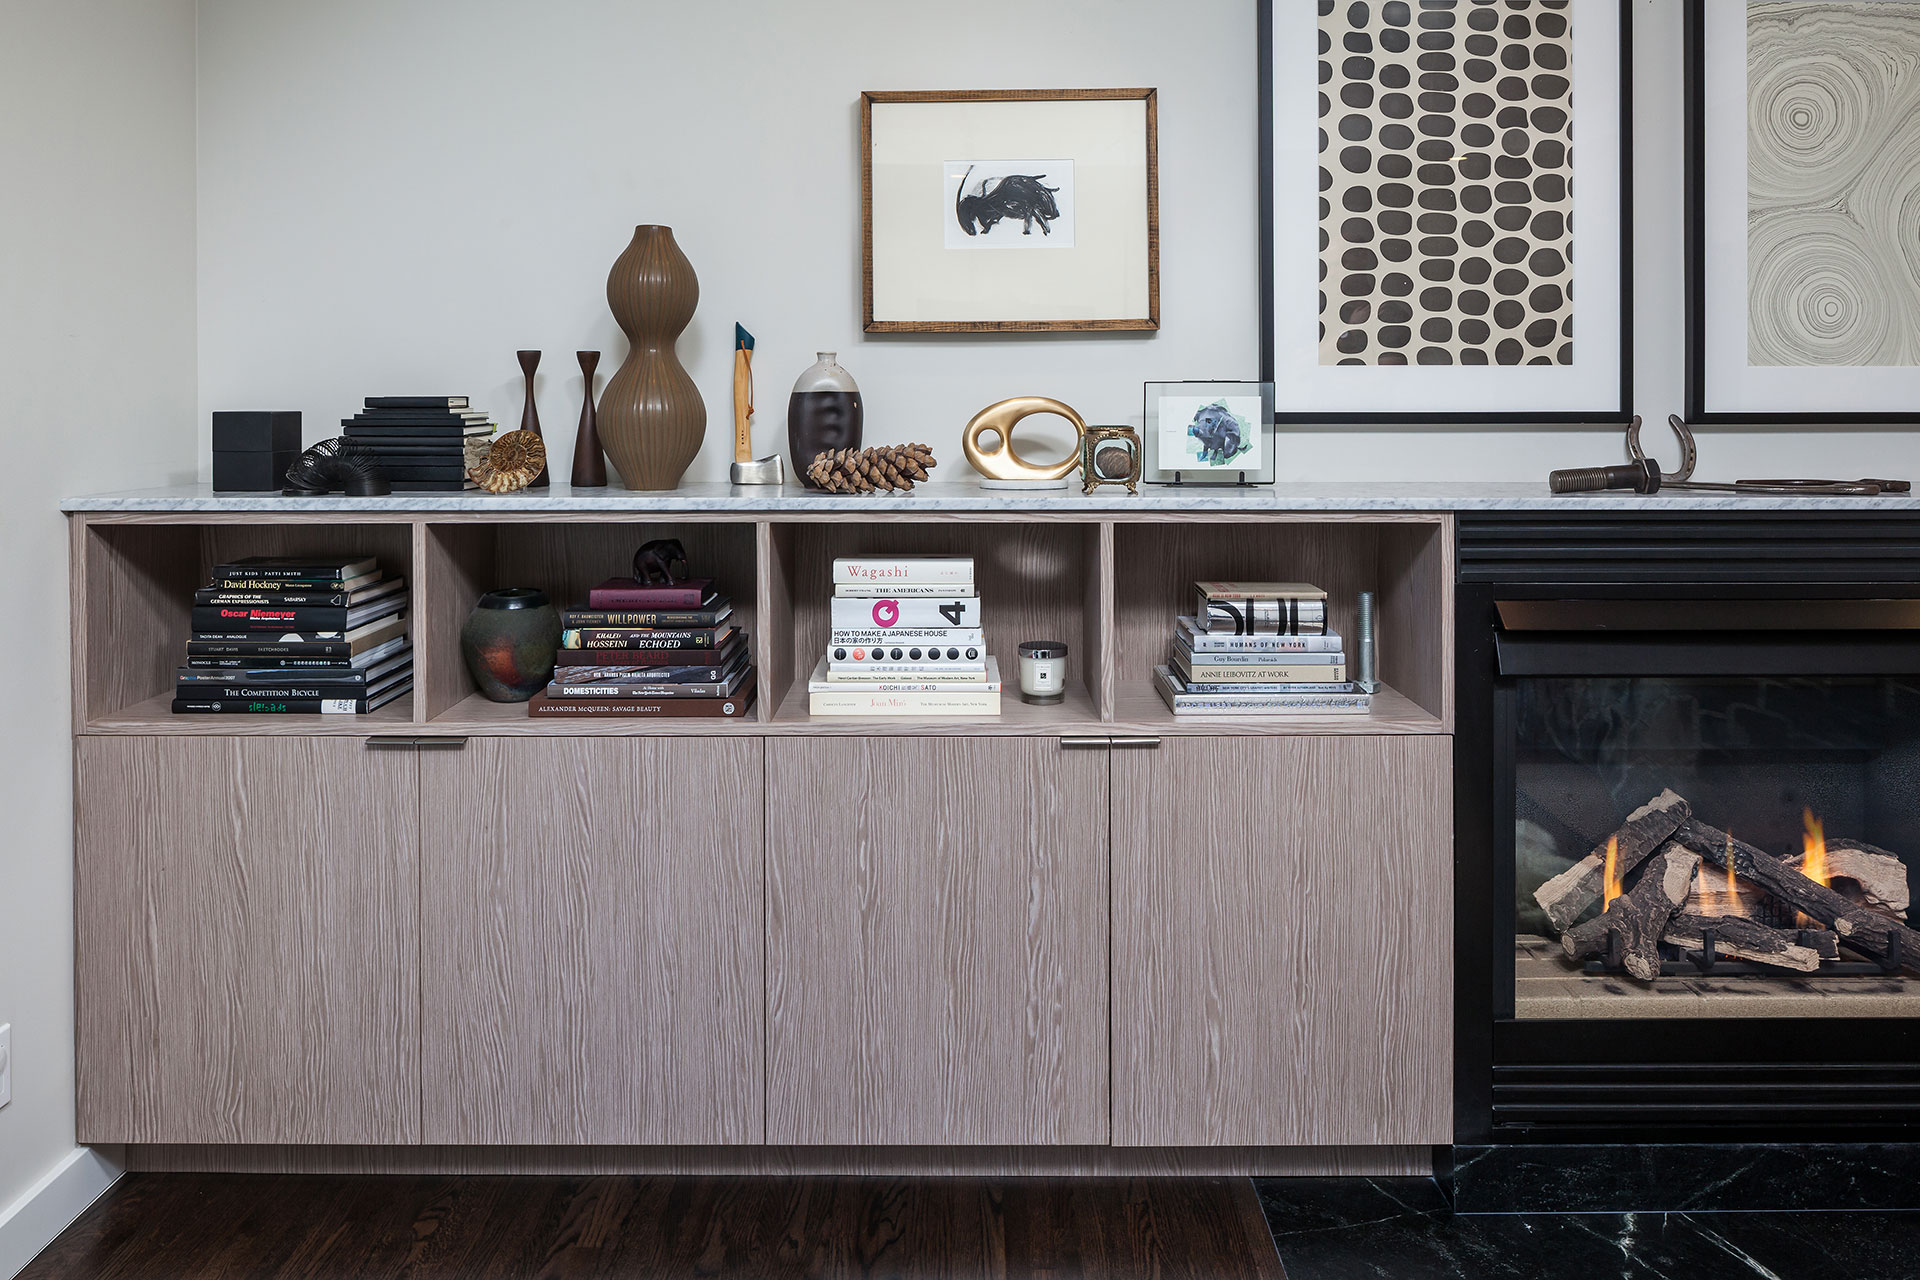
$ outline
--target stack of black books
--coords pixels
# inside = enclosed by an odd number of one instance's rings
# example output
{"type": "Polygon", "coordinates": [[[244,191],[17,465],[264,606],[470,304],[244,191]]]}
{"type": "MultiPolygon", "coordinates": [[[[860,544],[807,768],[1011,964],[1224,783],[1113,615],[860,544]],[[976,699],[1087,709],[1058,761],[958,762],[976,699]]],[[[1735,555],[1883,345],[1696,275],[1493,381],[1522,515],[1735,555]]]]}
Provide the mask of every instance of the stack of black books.
{"type": "Polygon", "coordinates": [[[409,596],[404,579],[385,576],[374,557],[255,557],[215,566],[208,584],[196,591],[186,661],[177,673],[174,713],[367,713],[407,693],[412,688],[412,655],[407,612],[409,596]]]}
{"type": "Polygon", "coordinates": [[[364,411],[342,421],[345,437],[372,454],[394,491],[456,491],[475,486],[467,475],[470,449],[491,438],[495,428],[485,413],[469,410],[466,396],[402,397],[366,397],[364,411]]]}

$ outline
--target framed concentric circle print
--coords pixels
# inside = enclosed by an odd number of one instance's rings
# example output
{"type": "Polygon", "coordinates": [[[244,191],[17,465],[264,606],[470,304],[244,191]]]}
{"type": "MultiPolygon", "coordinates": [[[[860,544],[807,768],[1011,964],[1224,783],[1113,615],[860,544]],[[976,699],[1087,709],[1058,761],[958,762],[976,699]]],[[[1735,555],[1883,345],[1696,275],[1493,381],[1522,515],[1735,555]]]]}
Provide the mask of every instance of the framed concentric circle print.
{"type": "Polygon", "coordinates": [[[1920,421],[1920,4],[1912,0],[1705,0],[1687,7],[1688,418],[1703,423],[1906,424],[1920,421]]]}
{"type": "Polygon", "coordinates": [[[1631,416],[1629,6],[1617,0],[1261,0],[1260,19],[1263,379],[1274,382],[1278,422],[1466,422],[1612,423],[1631,416]]]}

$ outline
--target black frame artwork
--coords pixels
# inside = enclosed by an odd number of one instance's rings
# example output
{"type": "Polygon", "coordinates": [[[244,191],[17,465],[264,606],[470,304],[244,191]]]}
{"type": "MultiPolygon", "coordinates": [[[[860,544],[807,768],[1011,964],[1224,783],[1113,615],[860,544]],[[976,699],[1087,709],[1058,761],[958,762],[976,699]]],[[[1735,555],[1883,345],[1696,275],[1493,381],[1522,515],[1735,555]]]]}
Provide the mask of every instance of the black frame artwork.
{"type": "Polygon", "coordinates": [[[1707,293],[1707,194],[1706,185],[1708,113],[1706,74],[1706,0],[1687,0],[1684,31],[1685,94],[1684,115],[1686,299],[1685,332],[1686,373],[1685,412],[1687,422],[1704,425],[1807,426],[1910,426],[1920,421],[1920,369],[1915,370],[1914,410],[1873,412],[1820,412],[1807,409],[1750,412],[1717,410],[1710,406],[1707,367],[1708,316],[1707,293]]]}
{"type": "MultiPolygon", "coordinates": [[[[1621,268],[1618,284],[1620,322],[1617,397],[1609,390],[1609,402],[1584,409],[1410,412],[1396,408],[1377,411],[1307,411],[1287,408],[1286,380],[1277,379],[1276,284],[1275,37],[1274,0],[1259,0],[1257,45],[1259,96],[1258,142],[1261,316],[1261,380],[1278,383],[1275,423],[1298,425],[1379,424],[1477,424],[1594,425],[1622,424],[1631,419],[1633,398],[1632,171],[1632,0],[1622,0],[1619,6],[1619,260],[1621,268]]],[[[1404,372],[1418,378],[1419,370],[1406,368],[1404,372]]]]}

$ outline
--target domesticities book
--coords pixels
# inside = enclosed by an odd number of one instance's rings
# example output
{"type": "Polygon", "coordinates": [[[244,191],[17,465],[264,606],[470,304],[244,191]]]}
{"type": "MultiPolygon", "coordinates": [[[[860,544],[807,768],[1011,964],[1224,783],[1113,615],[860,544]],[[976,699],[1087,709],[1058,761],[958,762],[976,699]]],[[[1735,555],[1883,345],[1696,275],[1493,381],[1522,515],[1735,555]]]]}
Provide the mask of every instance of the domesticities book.
{"type": "Polygon", "coordinates": [[[403,591],[405,579],[391,578],[348,590],[330,591],[311,591],[231,590],[215,587],[203,587],[196,590],[193,601],[197,605],[343,608],[362,604],[403,591]]]}
{"type": "Polygon", "coordinates": [[[377,557],[261,557],[244,558],[214,566],[212,575],[217,585],[222,579],[283,580],[344,582],[372,573],[378,569],[377,557]]]}
{"type": "Polygon", "coordinates": [[[185,661],[185,668],[197,670],[244,670],[327,671],[351,672],[366,669],[394,655],[409,650],[409,639],[403,635],[351,655],[208,655],[190,654],[185,661]]]}
{"type": "Polygon", "coordinates": [[[672,629],[620,628],[589,628],[562,630],[561,647],[567,649],[648,649],[711,650],[724,645],[734,632],[734,626],[729,624],[714,628],[672,629]]]}
{"type": "Polygon", "coordinates": [[[340,608],[326,607],[292,607],[277,605],[197,605],[191,609],[190,628],[196,634],[223,634],[247,631],[300,632],[350,631],[372,621],[400,612],[407,606],[407,600],[399,596],[389,596],[363,604],[340,608]]]}
{"type": "Polygon", "coordinates": [[[1236,635],[1202,630],[1192,617],[1182,616],[1177,619],[1177,637],[1197,653],[1338,653],[1343,651],[1343,639],[1338,633],[1328,630],[1316,635],[1236,635]]]}
{"type": "Polygon", "coordinates": [[[241,631],[193,636],[188,642],[187,653],[191,656],[285,656],[318,657],[351,656],[407,634],[407,615],[400,614],[373,622],[347,632],[299,632],[241,631]]]}
{"type": "Polygon", "coordinates": [[[972,581],[925,583],[903,582],[877,583],[835,583],[832,594],[835,599],[870,599],[886,597],[970,597],[978,594],[972,581]]]}
{"type": "Polygon", "coordinates": [[[693,579],[667,586],[643,584],[630,577],[614,577],[589,590],[587,608],[598,610],[647,609],[694,609],[706,607],[708,600],[718,598],[711,592],[711,579],[693,579]]]}
{"type": "Polygon", "coordinates": [[[895,555],[840,557],[833,561],[833,582],[837,585],[842,583],[871,585],[897,582],[932,584],[972,583],[975,579],[973,558],[931,555],[895,555]]]}
{"type": "Polygon", "coordinates": [[[676,609],[568,609],[561,612],[562,627],[568,629],[617,628],[709,628],[717,626],[732,615],[730,598],[716,595],[694,608],[676,609]]]}
{"type": "Polygon", "coordinates": [[[863,599],[835,597],[831,599],[830,623],[834,630],[876,629],[890,633],[897,628],[978,628],[981,624],[981,603],[978,597],[919,597],[863,599]]]}
{"type": "Polygon", "coordinates": [[[280,696],[256,698],[238,698],[201,696],[187,697],[176,696],[172,703],[172,712],[179,714],[364,714],[384,705],[411,691],[410,678],[376,694],[358,698],[296,698],[280,696]]]}
{"type": "Polygon", "coordinates": [[[544,692],[536,694],[527,703],[530,717],[743,718],[753,707],[755,685],[749,680],[739,696],[730,698],[556,698],[544,692]]]}
{"type": "Polygon", "coordinates": [[[556,655],[556,665],[561,666],[643,666],[662,665],[723,664],[729,662],[745,648],[744,638],[737,635],[717,649],[618,648],[560,649],[556,655]]]}
{"type": "Polygon", "coordinates": [[[1167,666],[1157,666],[1153,686],[1174,713],[1179,714],[1235,715],[1310,714],[1367,714],[1371,708],[1371,695],[1359,692],[1341,693],[1307,693],[1301,692],[1238,694],[1190,693],[1167,666]]]}
{"type": "Polygon", "coordinates": [[[658,698],[731,698],[740,693],[746,682],[754,678],[754,667],[743,665],[726,674],[723,680],[669,683],[594,680],[582,683],[572,682],[571,673],[580,670],[598,671],[603,669],[564,668],[567,678],[563,681],[559,675],[546,688],[549,696],[559,699],[586,697],[639,699],[658,698]]]}
{"type": "Polygon", "coordinates": [[[808,692],[809,714],[816,716],[913,716],[936,717],[961,716],[998,716],[1001,710],[1001,693],[996,689],[969,688],[965,689],[907,692],[883,692],[831,689],[808,692]]]}
{"type": "Polygon", "coordinates": [[[1263,682],[1280,684],[1301,682],[1318,683],[1342,683],[1348,679],[1346,664],[1308,664],[1281,666],[1209,666],[1189,664],[1177,652],[1171,668],[1185,681],[1198,684],[1263,682]]]}
{"type": "Polygon", "coordinates": [[[809,679],[809,692],[923,692],[950,691],[957,687],[968,687],[998,692],[1002,687],[997,661],[989,656],[983,669],[963,671],[942,670],[903,677],[876,677],[872,670],[835,671],[824,657],[816,666],[809,679]]]}
{"type": "Polygon", "coordinates": [[[465,409],[469,403],[469,397],[462,395],[443,396],[382,396],[366,397],[363,402],[367,408],[375,409],[439,408],[448,409],[465,409]]]}

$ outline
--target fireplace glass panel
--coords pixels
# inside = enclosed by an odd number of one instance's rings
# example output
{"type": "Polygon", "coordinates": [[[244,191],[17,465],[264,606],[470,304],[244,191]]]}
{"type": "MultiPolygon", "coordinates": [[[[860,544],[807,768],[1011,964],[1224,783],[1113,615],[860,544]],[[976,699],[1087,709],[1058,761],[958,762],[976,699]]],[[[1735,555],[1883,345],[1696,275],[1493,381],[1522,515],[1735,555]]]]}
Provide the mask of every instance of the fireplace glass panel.
{"type": "MultiPolygon", "coordinates": [[[[1602,901],[1632,894],[1647,873],[1686,863],[1686,837],[1645,850],[1623,827],[1633,813],[1668,792],[1685,800],[1694,821],[1783,860],[1878,919],[1907,923],[1909,865],[1920,849],[1920,677],[1896,677],[1560,677],[1515,679],[1504,703],[1513,749],[1515,960],[1512,1012],[1516,1018],[1905,1017],[1920,1015],[1920,984],[1895,950],[1869,947],[1707,856],[1693,870],[1674,920],[1656,929],[1608,928],[1602,901]],[[1555,921],[1538,898],[1560,899],[1554,879],[1597,850],[1596,897],[1574,884],[1555,921]],[[1628,972],[1637,937],[1641,978],[1628,972]],[[1617,832],[1611,866],[1604,852],[1617,832]],[[1648,946],[1659,952],[1650,971],[1648,946]]],[[[1696,825],[1691,846],[1716,846],[1696,825]]]]}

